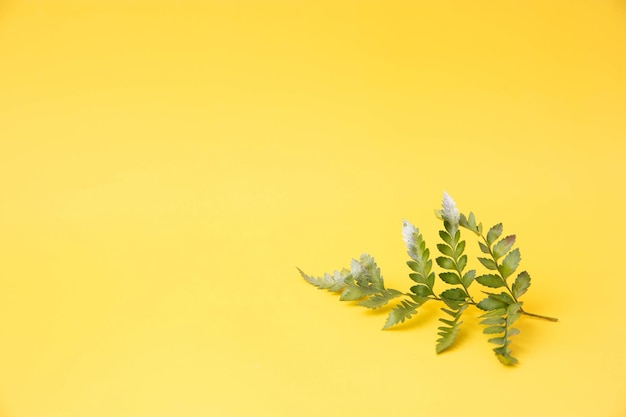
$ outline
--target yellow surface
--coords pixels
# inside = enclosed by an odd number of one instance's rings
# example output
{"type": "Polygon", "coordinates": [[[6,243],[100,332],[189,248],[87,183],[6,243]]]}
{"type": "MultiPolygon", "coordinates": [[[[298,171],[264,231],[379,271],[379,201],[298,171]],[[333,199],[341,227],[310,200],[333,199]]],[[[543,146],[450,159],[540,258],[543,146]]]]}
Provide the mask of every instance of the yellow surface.
{"type": "Polygon", "coordinates": [[[624,327],[625,184],[626,126],[626,8],[622,1],[205,1],[5,1],[0,4],[0,417],[317,416],[626,416],[626,363],[624,327]],[[521,364],[514,369],[500,366],[480,330],[474,309],[467,316],[458,348],[435,356],[437,305],[426,306],[414,322],[382,333],[385,314],[338,302],[336,296],[315,290],[298,277],[296,265],[315,275],[348,265],[351,258],[367,251],[376,257],[389,285],[405,290],[411,285],[400,230],[402,217],[417,224],[434,250],[439,224],[432,214],[446,189],[464,212],[473,210],[485,225],[503,221],[507,232],[516,234],[533,285],[525,297],[528,310],[560,317],[558,324],[523,318],[513,348],[521,364]]]}

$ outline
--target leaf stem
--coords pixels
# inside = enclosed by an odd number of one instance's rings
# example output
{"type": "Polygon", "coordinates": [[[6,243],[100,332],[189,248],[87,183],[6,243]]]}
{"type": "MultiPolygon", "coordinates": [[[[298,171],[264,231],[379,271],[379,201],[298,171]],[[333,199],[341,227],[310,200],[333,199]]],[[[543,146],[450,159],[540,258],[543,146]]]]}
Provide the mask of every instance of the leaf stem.
{"type": "Polygon", "coordinates": [[[522,315],[524,315],[535,318],[553,322],[557,322],[560,320],[557,318],[551,317],[537,314],[528,312],[520,308],[520,311],[522,315]]]}
{"type": "MultiPolygon", "coordinates": [[[[475,305],[473,298],[469,292],[468,288],[463,281],[463,272],[459,267],[458,263],[458,259],[456,255],[456,250],[458,246],[458,243],[453,249],[452,247],[453,254],[453,258],[456,272],[457,272],[461,285],[463,288],[467,297],[468,297],[470,302],[475,305]]],[[[463,254],[460,255],[463,256],[463,254]]]]}
{"type": "MultiPolygon", "coordinates": [[[[559,319],[552,317],[538,314],[525,311],[520,308],[519,312],[523,315],[534,318],[548,321],[553,322],[559,322],[559,319]]],[[[444,301],[435,294],[432,295],[428,297],[429,300],[438,301],[444,301]]],[[[466,304],[470,305],[477,306],[477,304],[474,300],[470,298],[471,299],[465,300],[466,304]]],[[[404,296],[410,297],[416,295],[411,293],[403,293],[404,296]]]]}

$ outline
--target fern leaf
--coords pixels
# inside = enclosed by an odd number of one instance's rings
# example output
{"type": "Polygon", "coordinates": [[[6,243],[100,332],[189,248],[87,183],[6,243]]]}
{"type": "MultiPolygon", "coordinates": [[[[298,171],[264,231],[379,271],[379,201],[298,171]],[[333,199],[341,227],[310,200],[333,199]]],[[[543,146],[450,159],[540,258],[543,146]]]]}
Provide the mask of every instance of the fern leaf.
{"type": "Polygon", "coordinates": [[[372,256],[364,253],[360,257],[358,261],[353,258],[351,265],[351,273],[357,286],[375,291],[384,289],[384,280],[381,274],[380,270],[372,256]]]}
{"type": "Polygon", "coordinates": [[[412,300],[402,300],[390,313],[384,325],[383,330],[387,329],[397,324],[402,323],[406,320],[410,319],[413,315],[417,314],[417,310],[423,303],[428,300],[424,298],[420,299],[419,297],[412,297],[412,300]]]}
{"type": "Polygon", "coordinates": [[[392,299],[402,295],[402,292],[394,289],[385,289],[380,292],[373,295],[359,302],[358,305],[366,307],[366,308],[375,309],[379,308],[387,304],[392,299]]]}
{"type": "Polygon", "coordinates": [[[442,318],[438,320],[447,325],[437,328],[440,330],[437,335],[442,336],[437,340],[436,351],[438,354],[449,348],[454,342],[459,331],[460,325],[463,323],[459,319],[467,307],[467,304],[462,304],[458,310],[453,311],[443,308],[441,310],[450,315],[454,318],[450,320],[442,318]]]}
{"type": "Polygon", "coordinates": [[[410,288],[411,292],[417,296],[422,297],[428,297],[434,294],[430,287],[426,285],[420,284],[413,286],[410,288]]]}
{"type": "Polygon", "coordinates": [[[340,272],[336,271],[332,274],[325,273],[323,277],[313,277],[306,274],[300,269],[298,268],[300,275],[309,283],[315,286],[319,289],[325,289],[332,292],[338,292],[343,290],[346,285],[345,281],[350,275],[350,271],[345,269],[340,272]]]}
{"type": "Polygon", "coordinates": [[[469,270],[463,275],[462,280],[462,284],[465,288],[469,288],[469,287],[475,279],[476,274],[476,270],[469,270]]]}
{"type": "Polygon", "coordinates": [[[475,215],[471,211],[468,217],[467,217],[463,214],[460,215],[460,219],[459,224],[463,227],[467,228],[475,233],[480,235],[482,232],[482,226],[481,224],[477,225],[476,222],[475,215]]]}
{"type": "MultiPolygon", "coordinates": [[[[351,269],[349,274],[344,280],[344,287],[340,299],[342,301],[353,301],[372,296],[385,293],[384,280],[378,267],[373,257],[367,254],[362,254],[358,260],[353,259],[351,263],[351,269]]],[[[377,299],[369,303],[373,306],[382,301],[382,299],[377,299]]],[[[371,308],[377,307],[370,307],[366,301],[364,306],[371,308]]]]}
{"type": "Polygon", "coordinates": [[[369,288],[365,286],[359,286],[352,277],[348,277],[345,281],[345,287],[342,292],[340,297],[340,301],[355,301],[374,294],[378,292],[378,289],[373,288],[369,288]]]}
{"type": "Polygon", "coordinates": [[[522,303],[511,303],[505,308],[495,308],[481,316],[481,324],[488,326],[483,329],[483,333],[491,335],[500,335],[500,336],[489,338],[488,342],[499,345],[493,349],[499,361],[503,364],[509,366],[517,364],[518,360],[511,355],[510,342],[510,337],[519,334],[519,329],[511,327],[521,314],[520,310],[522,303]]]}
{"type": "Polygon", "coordinates": [[[505,286],[504,280],[498,275],[492,274],[487,274],[476,277],[476,281],[480,283],[481,285],[486,286],[492,288],[497,288],[505,286]]]}
{"type": "Polygon", "coordinates": [[[498,269],[503,278],[508,278],[516,269],[519,264],[521,257],[520,252],[518,248],[517,248],[512,251],[508,253],[506,257],[503,259],[502,263],[498,269]]]}
{"type": "Polygon", "coordinates": [[[516,235],[511,235],[504,238],[497,243],[493,247],[493,255],[496,261],[510,251],[516,239],[516,235]]]}
{"type": "Polygon", "coordinates": [[[519,273],[514,282],[512,286],[512,292],[515,297],[518,298],[524,294],[530,286],[530,278],[529,274],[525,271],[519,273]]]}
{"type": "MultiPolygon", "coordinates": [[[[490,311],[498,309],[504,309],[508,307],[513,302],[511,298],[506,293],[502,292],[501,294],[495,294],[489,293],[487,297],[480,301],[476,306],[480,309],[484,311],[490,311]]],[[[488,317],[485,314],[484,317],[488,317]]]]}
{"type": "Polygon", "coordinates": [[[499,238],[503,231],[503,227],[502,223],[501,223],[494,225],[488,232],[486,238],[488,246],[491,246],[495,241],[495,240],[499,238]]]}
{"type": "Polygon", "coordinates": [[[426,285],[433,293],[433,288],[435,279],[435,275],[432,271],[432,260],[430,260],[430,252],[419,230],[406,220],[404,220],[402,229],[404,240],[407,248],[407,252],[411,260],[406,263],[413,272],[409,275],[412,280],[419,284],[426,285]]]}
{"type": "Polygon", "coordinates": [[[448,289],[442,292],[440,295],[441,300],[449,307],[456,310],[463,304],[464,304],[466,299],[468,298],[465,291],[460,288],[451,288],[453,289],[448,289]]]}

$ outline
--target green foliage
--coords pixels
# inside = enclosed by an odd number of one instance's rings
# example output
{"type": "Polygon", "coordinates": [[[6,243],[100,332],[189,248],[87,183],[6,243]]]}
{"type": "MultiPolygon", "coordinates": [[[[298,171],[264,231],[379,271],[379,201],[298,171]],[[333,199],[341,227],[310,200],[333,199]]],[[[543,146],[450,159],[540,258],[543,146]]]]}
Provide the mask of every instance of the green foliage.
{"type": "Polygon", "coordinates": [[[511,235],[501,240],[493,246],[493,255],[494,259],[498,260],[500,258],[509,251],[515,242],[515,235],[511,235]]]}
{"type": "Polygon", "coordinates": [[[432,261],[430,258],[430,252],[425,243],[422,234],[412,224],[405,220],[403,223],[403,232],[404,238],[407,248],[407,253],[412,260],[406,263],[413,272],[408,276],[419,285],[411,288],[413,293],[417,295],[422,295],[417,292],[413,291],[413,288],[418,288],[423,285],[428,288],[433,295],[434,291],[435,274],[432,270],[432,261]]]}
{"type": "Polygon", "coordinates": [[[496,307],[490,310],[486,313],[480,316],[482,319],[480,323],[486,326],[483,330],[484,334],[492,335],[496,334],[501,336],[488,338],[488,342],[498,345],[493,349],[499,361],[503,364],[508,366],[517,364],[518,360],[511,355],[510,343],[511,344],[510,338],[515,335],[519,334],[519,329],[512,327],[513,323],[521,316],[521,309],[522,303],[517,302],[509,304],[504,307],[496,307]]]}
{"type": "Polygon", "coordinates": [[[476,281],[480,283],[482,285],[492,288],[497,288],[505,286],[505,284],[501,277],[498,275],[490,274],[486,274],[480,276],[476,278],[476,281]]]}
{"type": "Polygon", "coordinates": [[[345,278],[344,282],[346,286],[341,295],[340,300],[345,301],[353,301],[358,300],[364,297],[375,295],[384,291],[384,281],[379,269],[374,260],[369,254],[362,254],[358,261],[354,259],[352,261],[350,274],[345,278]]]}
{"type": "Polygon", "coordinates": [[[470,230],[479,235],[482,233],[482,223],[477,224],[474,213],[470,212],[469,216],[467,217],[463,214],[460,215],[459,225],[469,230],[470,230]]]}
{"type": "Polygon", "coordinates": [[[498,269],[503,277],[503,278],[507,278],[515,271],[519,264],[521,257],[519,249],[516,249],[507,254],[502,263],[498,269]]]}
{"type": "Polygon", "coordinates": [[[402,292],[394,289],[386,289],[372,295],[368,298],[362,300],[357,304],[369,308],[376,309],[381,307],[385,305],[391,300],[402,295],[402,292]]]}
{"type": "Polygon", "coordinates": [[[426,297],[421,299],[415,296],[413,296],[408,299],[403,300],[397,305],[392,309],[384,325],[383,330],[387,329],[406,320],[410,319],[413,315],[417,314],[417,310],[422,304],[428,300],[426,297]]]}
{"type": "Polygon", "coordinates": [[[458,227],[462,223],[475,232],[479,230],[472,212],[468,217],[455,214],[456,208],[446,194],[444,198],[444,208],[442,212],[443,225],[445,230],[441,230],[439,234],[443,242],[436,245],[442,256],[436,258],[437,265],[446,270],[438,275],[443,282],[454,287],[441,292],[439,297],[448,308],[442,307],[442,311],[452,317],[452,320],[443,318],[438,319],[445,324],[439,328],[436,352],[440,353],[448,349],[454,344],[461,325],[460,317],[467,307],[473,301],[468,289],[476,277],[475,270],[464,272],[468,258],[464,253],[466,246],[466,241],[461,239],[461,233],[458,227]]]}
{"type": "Polygon", "coordinates": [[[344,269],[340,272],[336,271],[332,274],[325,273],[323,277],[318,278],[307,275],[301,270],[297,268],[301,275],[306,281],[315,286],[319,289],[324,289],[328,290],[332,292],[337,292],[343,290],[346,285],[345,280],[350,274],[349,270],[344,269]]]}
{"type": "Polygon", "coordinates": [[[443,325],[439,327],[436,352],[441,353],[453,346],[460,330],[462,313],[472,304],[485,312],[480,318],[484,333],[490,336],[488,342],[496,345],[494,351],[499,361],[505,365],[515,365],[519,361],[511,355],[511,337],[520,333],[513,325],[522,314],[552,321],[556,319],[526,312],[518,299],[527,292],[530,285],[530,275],[525,271],[518,273],[511,286],[508,280],[514,275],[521,261],[520,249],[514,247],[517,236],[509,235],[502,238],[503,227],[500,222],[483,234],[483,227],[471,211],[467,217],[459,212],[450,196],[444,193],[442,209],[435,212],[443,223],[443,230],[438,231],[441,242],[436,245],[440,255],[434,259],[441,272],[435,273],[429,250],[420,231],[407,221],[403,221],[402,232],[408,255],[409,278],[414,282],[408,293],[385,287],[385,282],[373,257],[365,253],[357,260],[353,259],[350,268],[317,277],[310,276],[298,269],[303,279],[318,288],[340,293],[340,301],[354,301],[357,305],[372,309],[379,309],[394,300],[400,298],[390,310],[383,329],[387,329],[413,318],[423,304],[429,301],[436,301],[445,304],[441,309],[444,316],[438,319],[443,325]],[[466,270],[468,258],[465,253],[466,241],[462,239],[460,227],[469,230],[477,236],[479,249],[484,255],[477,258],[478,262],[487,272],[477,276],[476,269],[466,270]],[[485,289],[499,289],[499,293],[484,291],[485,297],[476,303],[468,290],[475,280],[485,289]],[[445,288],[440,291],[434,291],[436,274],[445,288]]]}
{"type": "Polygon", "coordinates": [[[514,298],[518,299],[526,292],[530,285],[530,276],[526,271],[522,271],[524,272],[519,273],[515,281],[512,286],[512,291],[514,298]]]}
{"type": "Polygon", "coordinates": [[[469,288],[473,281],[475,280],[476,272],[475,270],[468,270],[463,276],[461,281],[462,285],[466,288],[469,288]]]}
{"type": "Polygon", "coordinates": [[[450,347],[454,342],[458,333],[461,324],[460,317],[469,304],[462,304],[455,310],[449,310],[445,308],[441,308],[442,311],[452,317],[452,320],[441,318],[438,319],[445,325],[438,327],[438,334],[441,338],[437,339],[436,350],[437,353],[441,353],[450,347]]]}
{"type": "Polygon", "coordinates": [[[495,241],[495,240],[499,238],[503,231],[503,227],[502,223],[501,223],[494,225],[488,232],[486,238],[486,242],[488,246],[491,246],[495,241]]]}
{"type": "Polygon", "coordinates": [[[486,268],[490,270],[497,270],[498,268],[496,262],[491,259],[487,258],[479,257],[478,259],[481,264],[486,268]]]}

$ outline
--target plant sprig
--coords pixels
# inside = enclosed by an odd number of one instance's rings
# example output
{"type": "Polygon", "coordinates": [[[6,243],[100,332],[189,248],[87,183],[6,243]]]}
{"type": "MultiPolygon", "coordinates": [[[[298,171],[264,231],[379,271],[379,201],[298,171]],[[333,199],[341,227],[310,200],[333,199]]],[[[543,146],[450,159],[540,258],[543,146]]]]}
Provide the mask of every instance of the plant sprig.
{"type": "Polygon", "coordinates": [[[443,229],[439,233],[442,243],[436,244],[440,255],[434,259],[441,270],[437,275],[446,288],[438,294],[435,289],[436,278],[430,252],[420,231],[407,220],[403,220],[402,227],[403,238],[410,259],[407,264],[411,271],[408,276],[415,284],[407,292],[385,287],[384,280],[374,258],[368,254],[362,254],[358,260],[353,259],[349,268],[319,277],[311,277],[298,268],[303,279],[318,288],[341,293],[340,301],[353,301],[366,308],[377,309],[396,299],[401,298],[389,313],[383,329],[387,329],[412,318],[423,304],[429,301],[443,302],[441,310],[445,317],[438,318],[443,324],[439,328],[436,350],[439,354],[454,345],[462,323],[461,318],[468,306],[474,306],[486,312],[480,316],[484,333],[491,336],[487,341],[496,345],[494,351],[499,361],[505,365],[515,365],[519,361],[511,355],[511,337],[520,333],[513,325],[519,317],[524,315],[550,321],[559,321],[554,318],[528,312],[522,308],[523,303],[520,299],[527,291],[530,285],[530,275],[525,271],[520,271],[512,281],[521,260],[520,249],[515,247],[516,235],[502,237],[503,227],[501,223],[496,224],[484,235],[482,223],[477,223],[475,216],[471,211],[468,216],[460,214],[453,199],[445,191],[441,210],[436,211],[437,216],[443,223],[443,229]],[[465,253],[466,241],[461,239],[461,228],[474,232],[478,239],[479,248],[484,255],[476,259],[487,272],[478,276],[475,269],[466,270],[469,258],[465,253]],[[468,289],[474,281],[490,290],[500,289],[499,293],[482,290],[485,297],[477,303],[468,289]]]}

